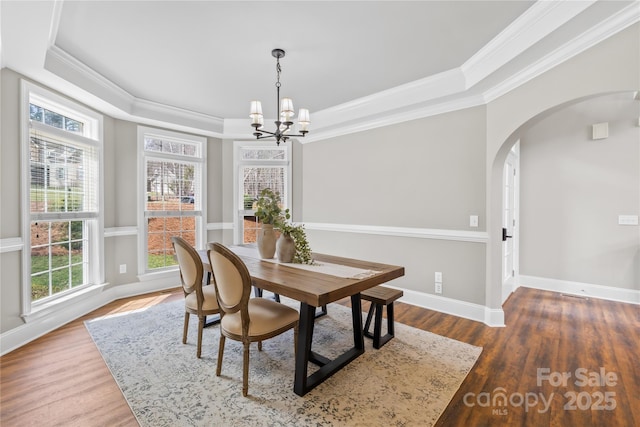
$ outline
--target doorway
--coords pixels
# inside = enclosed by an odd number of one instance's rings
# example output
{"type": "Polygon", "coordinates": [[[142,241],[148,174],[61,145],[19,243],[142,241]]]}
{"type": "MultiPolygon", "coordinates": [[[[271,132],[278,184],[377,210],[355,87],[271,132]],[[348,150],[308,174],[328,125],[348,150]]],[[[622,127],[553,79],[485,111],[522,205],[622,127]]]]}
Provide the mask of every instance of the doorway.
{"type": "Polygon", "coordinates": [[[503,303],[517,287],[517,279],[519,272],[518,264],[519,258],[518,248],[519,208],[519,139],[513,146],[509,152],[505,161],[503,174],[502,219],[502,285],[501,302],[503,303]]]}

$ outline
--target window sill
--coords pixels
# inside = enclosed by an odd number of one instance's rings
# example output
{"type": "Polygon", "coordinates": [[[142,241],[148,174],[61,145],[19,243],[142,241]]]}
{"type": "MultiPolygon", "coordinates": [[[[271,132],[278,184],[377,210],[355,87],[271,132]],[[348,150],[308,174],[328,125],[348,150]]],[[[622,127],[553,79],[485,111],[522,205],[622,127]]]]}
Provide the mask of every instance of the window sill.
{"type": "Polygon", "coordinates": [[[176,273],[180,271],[177,265],[173,268],[157,272],[146,273],[136,276],[140,282],[145,282],[156,281],[164,279],[175,279],[176,273]]]}
{"type": "Polygon", "coordinates": [[[39,320],[62,311],[71,307],[78,305],[78,303],[101,293],[108,284],[107,282],[103,284],[95,285],[91,285],[63,297],[57,298],[51,301],[33,307],[30,313],[21,315],[26,324],[34,321],[39,320]]]}

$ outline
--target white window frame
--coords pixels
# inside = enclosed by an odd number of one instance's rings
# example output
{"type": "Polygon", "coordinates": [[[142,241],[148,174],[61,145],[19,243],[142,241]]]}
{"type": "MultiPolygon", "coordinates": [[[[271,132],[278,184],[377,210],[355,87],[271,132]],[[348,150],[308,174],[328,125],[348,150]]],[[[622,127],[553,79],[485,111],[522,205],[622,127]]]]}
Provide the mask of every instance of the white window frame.
{"type": "Polygon", "coordinates": [[[233,153],[234,165],[234,174],[233,181],[234,191],[233,210],[234,244],[243,244],[244,238],[244,229],[243,222],[244,216],[253,215],[254,210],[249,210],[241,209],[240,206],[244,207],[244,194],[242,194],[242,186],[240,180],[240,169],[244,166],[284,166],[286,170],[285,194],[280,196],[284,207],[290,209],[290,213],[293,217],[292,206],[292,160],[292,145],[290,141],[280,143],[280,147],[284,147],[287,151],[286,160],[243,160],[241,157],[241,150],[245,148],[250,148],[267,149],[272,148],[268,144],[275,144],[275,142],[269,141],[234,141],[234,149],[233,153]]]}
{"type": "MultiPolygon", "coordinates": [[[[22,171],[21,176],[21,206],[23,214],[22,229],[24,248],[22,255],[22,317],[28,322],[30,318],[46,314],[71,301],[77,297],[102,287],[105,281],[104,256],[104,203],[103,198],[104,180],[103,149],[103,116],[73,101],[27,81],[21,79],[21,99],[20,130],[22,171]],[[87,232],[88,247],[86,252],[87,260],[87,283],[34,302],[31,299],[31,226],[30,185],[31,179],[30,156],[30,131],[32,126],[49,135],[58,135],[64,138],[92,146],[97,150],[98,172],[98,181],[96,191],[96,207],[97,211],[87,223],[87,232]],[[33,103],[84,123],[82,134],[67,131],[38,122],[31,122],[29,105],[33,103]]],[[[59,219],[87,218],[76,213],[58,213],[59,219]]],[[[52,215],[45,215],[43,221],[56,220],[52,215]]]]}
{"type": "Polygon", "coordinates": [[[196,217],[196,249],[203,249],[206,242],[206,219],[207,193],[206,189],[207,175],[207,141],[205,137],[143,126],[138,126],[137,138],[138,142],[138,209],[138,228],[139,232],[138,245],[138,274],[141,279],[152,278],[164,272],[172,272],[178,269],[177,265],[151,271],[147,269],[147,241],[148,237],[145,212],[146,206],[146,160],[151,159],[155,160],[182,161],[200,164],[200,171],[196,176],[197,180],[199,175],[198,187],[201,194],[194,194],[197,205],[190,215],[196,217]],[[162,139],[168,139],[200,145],[200,157],[190,156],[182,156],[175,154],[158,152],[146,153],[144,146],[145,136],[152,136],[162,139]]]}

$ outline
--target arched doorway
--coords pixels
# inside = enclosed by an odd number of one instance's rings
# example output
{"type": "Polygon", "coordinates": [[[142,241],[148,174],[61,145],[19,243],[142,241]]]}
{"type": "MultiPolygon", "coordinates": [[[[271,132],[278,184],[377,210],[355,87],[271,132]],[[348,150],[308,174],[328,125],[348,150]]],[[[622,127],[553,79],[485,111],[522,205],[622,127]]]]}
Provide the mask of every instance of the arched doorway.
{"type": "MultiPolygon", "coordinates": [[[[548,109],[534,116],[523,123],[505,139],[493,159],[490,184],[491,197],[490,198],[491,224],[489,228],[488,268],[491,272],[487,285],[487,303],[489,307],[496,307],[502,304],[505,298],[505,281],[504,273],[506,269],[502,236],[502,223],[504,215],[505,201],[503,194],[503,189],[508,186],[504,166],[508,161],[514,143],[519,140],[527,141],[527,136],[536,135],[539,139],[540,129],[554,122],[546,119],[556,117],[566,117],[568,111],[574,111],[574,116],[582,120],[585,112],[582,106],[587,105],[593,106],[601,103],[604,111],[609,109],[611,99],[622,98],[628,103],[631,112],[624,117],[624,123],[627,128],[635,129],[631,135],[637,135],[638,117],[640,109],[640,103],[634,99],[635,91],[606,93],[579,98],[548,109]]],[[[584,141],[593,145],[600,144],[599,150],[607,146],[592,140],[590,123],[595,123],[599,116],[595,115],[586,122],[576,119],[576,126],[580,127],[574,132],[580,134],[584,141]]],[[[625,281],[633,282],[633,277],[637,278],[639,273],[631,267],[627,270],[625,281]]],[[[605,220],[610,227],[612,221],[617,228],[617,212],[614,216],[611,212],[605,220]]],[[[577,280],[572,278],[568,279],[552,271],[547,273],[551,277],[558,275],[558,282],[562,280],[566,281],[577,280]]],[[[606,279],[601,279],[589,277],[582,282],[598,284],[606,279]]],[[[559,236],[565,238],[564,246],[569,246],[577,234],[573,234],[573,239],[568,236],[559,236]]],[[[564,215],[574,214],[580,210],[573,206],[564,215]]],[[[565,152],[561,156],[566,156],[566,160],[571,160],[574,156],[565,152]]],[[[564,185],[557,185],[557,193],[563,189],[564,185]]],[[[527,156],[527,151],[523,150],[521,154],[523,159],[527,156]]],[[[633,259],[626,255],[630,264],[634,263],[633,259]]],[[[566,262],[565,271],[569,269],[570,262],[566,262]]],[[[555,128],[550,127],[549,132],[559,131],[555,128]]],[[[549,239],[554,245],[558,244],[555,240],[549,239]]],[[[566,287],[557,291],[567,292],[566,287]]],[[[557,205],[549,209],[561,209],[557,205]]],[[[562,234],[562,229],[558,225],[558,229],[562,234]]],[[[627,288],[633,287],[627,283],[627,288]]],[[[561,137],[557,142],[562,143],[561,137]]],[[[523,212],[527,208],[523,205],[523,212]]],[[[575,252],[575,245],[571,249],[575,252]]],[[[630,177],[633,181],[633,172],[630,177]]],[[[540,168],[548,165],[542,164],[540,168]]],[[[552,227],[557,226],[551,222],[552,227]]],[[[563,160],[553,158],[557,161],[563,160]]],[[[514,289],[518,286],[516,282],[514,289]]],[[[526,187],[523,192],[527,191],[526,187]]]]}

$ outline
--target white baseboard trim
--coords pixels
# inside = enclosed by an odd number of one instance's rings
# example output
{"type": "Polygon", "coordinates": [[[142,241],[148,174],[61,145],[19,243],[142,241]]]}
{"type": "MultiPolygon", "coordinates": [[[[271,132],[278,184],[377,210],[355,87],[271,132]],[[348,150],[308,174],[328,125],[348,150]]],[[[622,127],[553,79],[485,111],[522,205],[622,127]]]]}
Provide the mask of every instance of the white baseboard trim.
{"type": "Polygon", "coordinates": [[[97,294],[93,294],[61,309],[54,312],[50,315],[40,317],[22,325],[0,334],[0,356],[10,352],[60,327],[113,301],[123,298],[179,287],[180,280],[177,271],[175,278],[155,281],[139,282],[115,286],[107,289],[97,294]]]}
{"type": "Polygon", "coordinates": [[[626,303],[636,304],[640,304],[640,290],[629,289],[577,282],[548,278],[524,275],[520,275],[519,285],[523,286],[543,290],[563,293],[585,297],[596,298],[626,303]]]}
{"type": "MultiPolygon", "coordinates": [[[[54,313],[49,316],[39,318],[15,328],[0,335],[0,356],[16,349],[70,322],[115,300],[178,287],[180,283],[176,273],[176,279],[169,279],[165,277],[159,280],[150,280],[115,286],[107,289],[98,294],[92,295],[65,309],[54,313]]],[[[504,327],[504,313],[502,309],[491,309],[481,305],[411,290],[402,289],[405,295],[399,301],[409,304],[487,324],[492,327],[504,327]]]]}
{"type": "Polygon", "coordinates": [[[399,301],[431,310],[440,312],[484,323],[489,326],[494,327],[505,327],[503,309],[491,309],[485,306],[431,294],[410,290],[402,289],[404,293],[403,297],[399,301]]]}

